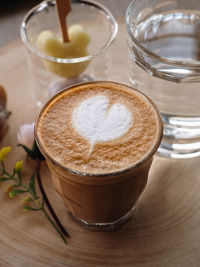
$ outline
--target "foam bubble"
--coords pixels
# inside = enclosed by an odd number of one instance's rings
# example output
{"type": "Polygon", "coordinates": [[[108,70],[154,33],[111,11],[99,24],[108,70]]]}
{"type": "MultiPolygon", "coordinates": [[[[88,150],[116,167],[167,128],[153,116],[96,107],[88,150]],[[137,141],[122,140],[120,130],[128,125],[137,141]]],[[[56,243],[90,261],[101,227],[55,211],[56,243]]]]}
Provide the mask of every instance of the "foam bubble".
{"type": "Polygon", "coordinates": [[[78,133],[88,140],[91,146],[91,151],[95,143],[109,141],[114,140],[121,137],[126,134],[129,129],[132,125],[133,119],[132,115],[128,108],[123,104],[119,103],[115,103],[110,106],[109,103],[109,98],[103,95],[98,95],[89,98],[80,103],[80,104],[74,111],[72,116],[72,120],[75,128],[78,133]]]}

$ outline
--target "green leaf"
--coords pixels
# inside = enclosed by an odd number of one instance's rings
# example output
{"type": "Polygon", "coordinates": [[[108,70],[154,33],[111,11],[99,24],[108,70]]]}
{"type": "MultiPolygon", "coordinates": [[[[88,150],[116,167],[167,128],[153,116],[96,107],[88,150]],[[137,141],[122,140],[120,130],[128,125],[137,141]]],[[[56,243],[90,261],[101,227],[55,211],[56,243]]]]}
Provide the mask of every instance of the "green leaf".
{"type": "Polygon", "coordinates": [[[26,152],[28,157],[32,158],[34,161],[35,157],[35,156],[31,149],[30,149],[26,146],[22,144],[18,144],[17,146],[22,147],[25,151],[26,152]]]}
{"type": "Polygon", "coordinates": [[[0,177],[0,182],[6,181],[11,179],[10,178],[2,177],[0,177]]]}
{"type": "Polygon", "coordinates": [[[32,152],[35,156],[35,159],[40,159],[38,160],[44,161],[45,159],[41,152],[40,151],[34,138],[33,148],[32,146],[32,152]]]}
{"type": "Polygon", "coordinates": [[[17,195],[20,194],[28,192],[26,191],[28,190],[24,190],[14,189],[9,192],[9,197],[12,198],[17,195]]]}
{"type": "Polygon", "coordinates": [[[24,206],[23,209],[25,211],[39,211],[40,209],[41,208],[37,209],[39,208],[35,208],[28,206],[24,206]]]}
{"type": "Polygon", "coordinates": [[[29,185],[29,189],[30,189],[33,195],[34,199],[36,199],[36,195],[35,184],[35,175],[34,173],[31,177],[29,185]]]}
{"type": "Polygon", "coordinates": [[[35,139],[34,138],[34,142],[32,148],[33,149],[30,149],[26,146],[22,144],[18,144],[17,146],[19,146],[23,148],[27,154],[27,156],[33,159],[34,160],[39,159],[40,161],[44,161],[45,159],[41,152],[40,151],[36,143],[35,139]]]}

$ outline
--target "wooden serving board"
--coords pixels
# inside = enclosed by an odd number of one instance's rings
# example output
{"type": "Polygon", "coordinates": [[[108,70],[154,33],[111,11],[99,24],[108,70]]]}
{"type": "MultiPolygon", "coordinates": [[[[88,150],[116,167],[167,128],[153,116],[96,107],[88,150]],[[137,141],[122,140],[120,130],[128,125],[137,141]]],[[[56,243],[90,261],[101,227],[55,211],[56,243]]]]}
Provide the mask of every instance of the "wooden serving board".
{"type": "MultiPolygon", "coordinates": [[[[14,200],[9,199],[4,191],[4,184],[0,189],[0,266],[39,266],[120,266],[159,267],[164,266],[171,267],[186,266],[195,267],[200,266],[200,158],[184,160],[173,160],[155,157],[151,170],[147,187],[138,202],[134,216],[118,231],[106,232],[94,232],[86,230],[72,221],[62,200],[54,190],[47,167],[43,164],[42,171],[43,182],[49,198],[59,217],[69,232],[71,237],[66,246],[41,212],[35,212],[23,213],[19,196],[14,200]]],[[[17,142],[16,135],[20,124],[33,121],[35,115],[33,106],[30,101],[29,80],[24,48],[21,42],[16,42],[0,50],[0,83],[4,85],[8,93],[8,108],[13,112],[9,120],[10,130],[0,146],[11,145],[13,149],[6,162],[7,166],[11,169],[16,160],[24,159],[25,163],[25,176],[27,180],[31,172],[32,164],[26,161],[25,153],[21,149],[16,147],[17,142]]],[[[121,68],[116,68],[118,64],[114,64],[112,78],[122,82],[126,79],[121,71],[127,59],[118,58],[125,49],[125,39],[118,36],[118,41],[111,52],[115,54],[115,59],[119,64],[121,68]]]]}

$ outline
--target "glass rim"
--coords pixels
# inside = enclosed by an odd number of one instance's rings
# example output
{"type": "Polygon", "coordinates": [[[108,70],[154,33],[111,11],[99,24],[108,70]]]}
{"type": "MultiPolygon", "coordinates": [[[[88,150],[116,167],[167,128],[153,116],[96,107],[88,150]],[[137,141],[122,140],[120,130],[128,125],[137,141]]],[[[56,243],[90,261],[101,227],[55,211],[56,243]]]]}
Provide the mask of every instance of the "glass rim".
{"type": "Polygon", "coordinates": [[[118,29],[118,24],[113,15],[105,6],[93,0],[75,0],[71,2],[71,5],[76,4],[83,4],[94,7],[96,9],[105,14],[106,14],[106,17],[110,22],[112,26],[111,28],[112,30],[109,38],[106,42],[100,49],[97,53],[90,55],[82,57],[76,58],[59,58],[51,56],[48,55],[40,51],[32,46],[27,36],[27,31],[26,27],[30,19],[36,14],[42,11],[48,6],[55,6],[56,4],[56,0],[44,0],[39,4],[34,7],[28,11],[23,20],[20,27],[20,35],[23,42],[28,49],[34,54],[42,58],[42,59],[54,62],[61,63],[77,63],[91,60],[91,59],[96,57],[103,53],[106,49],[108,47],[112,44],[115,39],[117,35],[118,29]]]}
{"type": "Polygon", "coordinates": [[[200,61],[194,60],[193,63],[189,63],[188,61],[183,61],[171,60],[164,57],[160,56],[153,52],[149,49],[145,47],[142,43],[138,41],[131,30],[130,25],[130,16],[132,15],[132,11],[137,4],[139,2],[143,0],[133,0],[129,3],[125,16],[125,22],[126,30],[129,36],[137,49],[148,57],[155,61],[164,63],[165,64],[178,66],[183,67],[187,66],[188,67],[193,68],[200,67],[200,61]]]}
{"type": "Polygon", "coordinates": [[[143,164],[153,157],[153,156],[156,152],[159,146],[162,139],[163,133],[163,125],[161,116],[160,112],[158,108],[152,100],[147,96],[138,90],[126,84],[118,83],[120,82],[108,81],[92,81],[74,85],[69,87],[66,87],[51,98],[50,98],[42,108],[36,118],[34,128],[34,132],[35,140],[39,149],[46,159],[47,159],[54,165],[59,167],[72,174],[77,175],[83,177],[97,177],[95,178],[101,177],[116,176],[127,172],[133,169],[133,168],[137,168],[142,164],[143,164]],[[124,169],[112,172],[104,173],[92,173],[77,171],[67,167],[60,163],[51,156],[45,149],[40,140],[40,139],[38,131],[38,124],[41,117],[46,108],[58,97],[66,91],[72,90],[78,86],[85,85],[96,84],[100,84],[98,83],[105,84],[114,84],[121,85],[131,90],[133,90],[138,94],[147,100],[148,103],[152,106],[154,111],[155,111],[159,126],[158,131],[158,135],[155,141],[155,142],[146,155],[145,155],[138,161],[132,165],[124,169]]]}

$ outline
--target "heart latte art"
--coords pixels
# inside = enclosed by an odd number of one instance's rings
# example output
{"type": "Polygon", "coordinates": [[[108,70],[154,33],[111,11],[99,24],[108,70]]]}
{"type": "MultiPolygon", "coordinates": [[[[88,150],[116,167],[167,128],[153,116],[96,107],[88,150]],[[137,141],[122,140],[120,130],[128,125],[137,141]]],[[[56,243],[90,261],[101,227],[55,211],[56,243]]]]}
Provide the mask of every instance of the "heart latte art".
{"type": "Polygon", "coordinates": [[[73,122],[76,130],[85,138],[90,142],[91,146],[91,152],[95,143],[108,141],[113,140],[122,136],[127,133],[133,121],[131,112],[129,110],[124,104],[114,103],[111,107],[109,104],[109,98],[103,95],[98,95],[85,100],[74,110],[73,115],[73,122]]]}
{"type": "Polygon", "coordinates": [[[68,90],[64,90],[52,99],[46,106],[38,123],[38,133],[42,145],[50,156],[58,163],[70,169],[86,173],[109,173],[128,168],[142,159],[152,148],[156,142],[159,130],[158,126],[159,122],[158,116],[151,104],[144,96],[124,85],[106,82],[95,82],[78,85],[68,90]]]}

